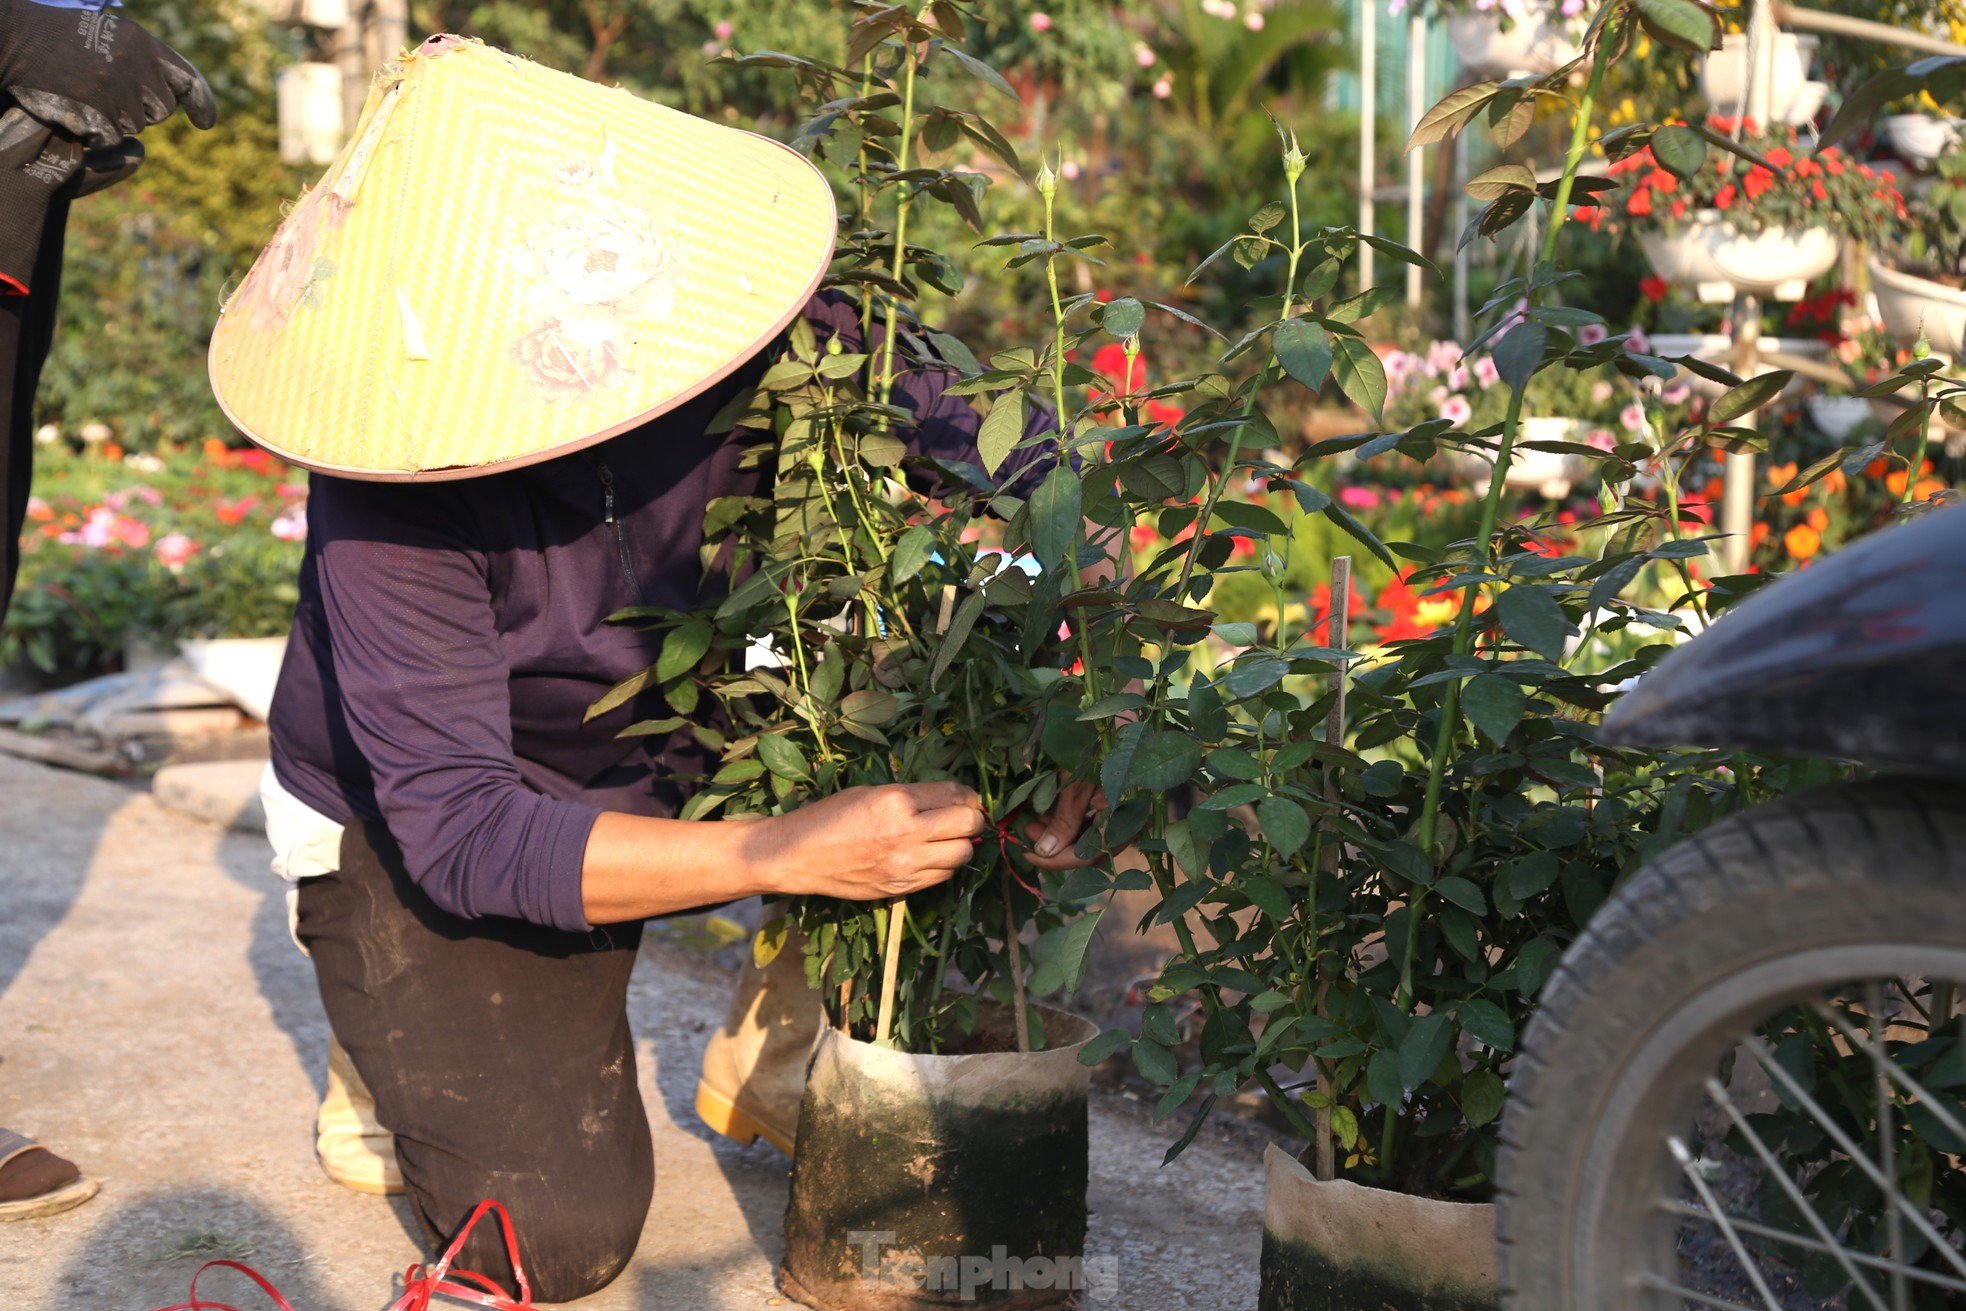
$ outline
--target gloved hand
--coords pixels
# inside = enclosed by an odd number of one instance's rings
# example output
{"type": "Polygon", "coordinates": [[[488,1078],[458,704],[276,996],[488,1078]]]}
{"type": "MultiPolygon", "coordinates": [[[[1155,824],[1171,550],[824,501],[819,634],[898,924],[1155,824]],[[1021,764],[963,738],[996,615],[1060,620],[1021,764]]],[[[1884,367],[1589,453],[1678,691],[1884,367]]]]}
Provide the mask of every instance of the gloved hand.
{"type": "Polygon", "coordinates": [[[0,295],[29,293],[49,207],[83,169],[84,151],[80,141],[48,127],[16,107],[0,113],[0,295]]]}
{"type": "Polygon", "coordinates": [[[35,118],[92,146],[109,146],[167,118],[180,106],[196,126],[209,129],[216,121],[216,105],[208,85],[194,67],[104,0],[0,0],[0,91],[35,118]]]}

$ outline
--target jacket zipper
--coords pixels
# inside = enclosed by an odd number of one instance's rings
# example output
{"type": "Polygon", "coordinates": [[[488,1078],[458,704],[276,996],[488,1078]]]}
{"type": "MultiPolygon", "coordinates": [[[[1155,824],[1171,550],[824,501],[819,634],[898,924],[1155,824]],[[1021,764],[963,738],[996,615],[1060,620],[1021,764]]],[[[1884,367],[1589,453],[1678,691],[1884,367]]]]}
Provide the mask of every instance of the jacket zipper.
{"type": "Polygon", "coordinates": [[[624,528],[616,514],[614,476],[609,466],[598,457],[594,457],[594,462],[604,493],[604,521],[612,530],[623,575],[637,604],[644,604],[644,594],[634,570],[624,528]]]}

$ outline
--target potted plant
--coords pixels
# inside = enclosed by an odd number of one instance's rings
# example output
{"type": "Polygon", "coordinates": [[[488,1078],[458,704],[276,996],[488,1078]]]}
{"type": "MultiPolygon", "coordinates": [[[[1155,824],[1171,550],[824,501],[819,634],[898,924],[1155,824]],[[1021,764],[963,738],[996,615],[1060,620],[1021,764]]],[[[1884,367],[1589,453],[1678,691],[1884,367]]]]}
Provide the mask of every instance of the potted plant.
{"type": "Polygon", "coordinates": [[[1911,346],[1923,335],[1933,350],[1956,360],[1966,357],[1966,151],[1952,150],[1940,158],[1934,177],[1922,193],[1914,193],[1905,221],[1867,262],[1885,327],[1900,345],[1911,346]]]}
{"type": "Polygon", "coordinates": [[[1896,223],[1905,207],[1892,180],[1834,148],[1803,154],[1792,130],[1745,134],[1739,150],[1705,149],[1704,139],[1677,125],[1659,130],[1673,134],[1638,146],[1609,166],[1612,175],[1628,181],[1611,208],[1611,217],[1630,226],[1660,278],[1692,288],[1704,300],[1728,302],[1738,293],[1778,300],[1801,300],[1809,283],[1834,267],[1844,238],[1870,243],[1896,223]],[[1687,141],[1702,141],[1697,166],[1687,141]]]}
{"type": "MultiPolygon", "coordinates": [[[[705,531],[705,557],[725,559],[733,585],[695,610],[636,609],[617,618],[663,632],[658,662],[596,704],[594,713],[655,688],[669,713],[629,732],[692,732],[704,763],[683,817],[768,815],[855,785],[957,779],[978,791],[994,827],[956,878],[927,892],[881,904],[794,897],[758,932],[758,958],[797,949],[826,1014],[800,1117],[781,1277],[786,1293],[815,1308],[934,1307],[976,1296],[971,1258],[995,1252],[1016,1267],[1011,1307],[1065,1306],[1083,1286],[1089,1070],[1076,1059],[1094,1027],[1035,998],[1071,994],[1111,878],[1038,875],[1013,863],[1023,821],[1090,777],[1115,721],[1082,714],[1117,686],[1086,658],[1085,635],[1060,627],[1065,595],[1097,581],[1110,538],[1088,542],[1067,392],[1092,376],[1064,358],[1065,341],[995,355],[989,371],[917,315],[918,297],[962,285],[952,259],[909,239],[933,202],[975,225],[982,178],[944,160],[958,142],[990,152],[1015,174],[1017,155],[980,115],[933,101],[928,73],[946,66],[1002,90],[998,74],[957,48],[964,22],[953,5],[922,9],[867,7],[855,19],[849,68],[772,53],[734,58],[740,66],[791,69],[817,109],[798,141],[845,175],[841,236],[829,293],[850,307],[854,326],[830,337],[796,321],[785,353],[719,419],[752,439],[755,460],[775,469],[756,494],[713,503],[705,531]],[[906,457],[896,373],[910,366],[942,374],[942,406],[994,390],[974,459],[906,457]],[[1066,417],[1062,428],[1034,421],[1043,405],[1066,417]]],[[[1050,171],[1044,173],[1046,230],[1013,241],[1050,257],[1079,251],[1050,240],[1050,171]]]]}
{"type": "Polygon", "coordinates": [[[1466,76],[1476,79],[1505,78],[1523,74],[1547,74],[1570,64],[1578,56],[1578,39],[1585,28],[1583,0],[1472,0],[1458,4],[1436,4],[1427,7],[1431,16],[1443,18],[1446,35],[1466,76]]]}
{"type": "MultiPolygon", "coordinates": [[[[1452,389],[1417,391],[1434,414],[1281,457],[1244,446],[1245,429],[1261,439],[1269,389],[1326,382],[1367,390],[1373,414],[1391,385],[1349,346],[1375,296],[1328,296],[1331,234],[1307,240],[1271,206],[1225,249],[1249,266],[1274,268],[1277,289],[1214,371],[1171,393],[1190,408],[1170,429],[1115,441],[1088,478],[1115,485],[1113,515],[1127,522],[1168,511],[1138,485],[1139,462],[1171,457],[1188,475],[1162,484],[1200,492],[1174,519],[1197,529],[1185,543],[1149,561],[1124,588],[1122,614],[1210,594],[1222,574],[1248,570],[1281,582],[1295,535],[1273,510],[1233,503],[1223,491],[1255,482],[1347,525],[1362,549],[1390,562],[1394,555],[1328,493],[1332,458],[1428,460],[1476,446],[1493,452],[1476,531],[1444,550],[1401,541],[1412,591],[1444,601],[1451,621],[1361,654],[1331,617],[1216,626],[1227,659],[1190,660],[1177,633],[1152,643],[1137,745],[1171,732],[1186,745],[1177,765],[1136,787],[1124,756],[1104,765],[1114,816],[1147,865],[1182,947],[1151,988],[1139,1033],[1114,1028],[1088,1045],[1083,1060],[1128,1053],[1140,1074],[1165,1089],[1158,1113],[1189,1113],[1178,1153],[1217,1103],[1246,1088],[1261,1091],[1311,1159],[1271,1152],[1262,1307],[1492,1307],[1498,1296],[1485,1198],[1494,1187],[1495,1129],[1516,1034],[1560,949],[1616,878],[1684,824],[1697,824],[1740,784],[1677,758],[1623,756],[1596,742],[1590,726],[1617,682],[1641,671],[1662,649],[1639,634],[1677,626],[1670,607],[1706,608],[1686,562],[1705,550],[1684,531],[1675,470],[1704,453],[1718,427],[1768,401],[1786,379],[1735,380],[1691,432],[1656,433],[1653,415],[1606,451],[1578,444],[1605,489],[1603,517],[1502,520],[1507,471],[1527,425],[1537,375],[1558,370],[1673,381],[1674,367],[1607,333],[1601,316],[1555,302],[1557,222],[1547,226],[1534,275],[1496,287],[1473,359],[1487,352],[1503,402],[1496,420],[1436,412],[1452,389]],[[1190,790],[1185,816],[1167,808],[1170,782],[1190,790]],[[1636,494],[1641,463],[1661,491],[1636,494]],[[1226,437],[1220,461],[1191,463],[1226,437]]],[[[1590,79],[1560,182],[1498,182],[1482,230],[1502,231],[1543,197],[1567,215],[1609,53],[1627,41],[1636,11],[1617,4],[1599,11],[1590,79]]],[[[1490,86],[1455,95],[1423,119],[1414,144],[1437,142],[1480,112],[1504,115],[1527,88],[1490,86]]],[[[1691,3],[1646,8],[1682,44],[1713,28],[1710,13],[1691,3]]]]}
{"type": "MultiPolygon", "coordinates": [[[[1828,84],[1808,79],[1820,40],[1816,35],[1778,32],[1772,34],[1772,48],[1766,55],[1761,75],[1769,81],[1766,89],[1768,112],[1781,123],[1798,125],[1811,121],[1823,105],[1828,84]]],[[[1724,35],[1721,47],[1707,54],[1701,62],[1699,81],[1702,95],[1713,113],[1732,116],[1747,112],[1750,74],[1748,36],[1744,32],[1724,35]]]]}

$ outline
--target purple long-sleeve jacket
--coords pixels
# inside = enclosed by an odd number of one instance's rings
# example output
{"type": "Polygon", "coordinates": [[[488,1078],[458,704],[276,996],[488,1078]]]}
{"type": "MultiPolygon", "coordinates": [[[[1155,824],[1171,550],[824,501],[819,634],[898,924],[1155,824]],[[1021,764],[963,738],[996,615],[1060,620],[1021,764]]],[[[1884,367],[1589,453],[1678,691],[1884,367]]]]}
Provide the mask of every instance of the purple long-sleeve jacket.
{"type": "MultiPolygon", "coordinates": [[[[673,817],[685,796],[677,776],[703,773],[713,762],[691,736],[618,738],[623,727],[670,713],[655,690],[588,722],[585,710],[609,688],[655,661],[661,637],[604,620],[637,600],[681,609],[698,601],[705,508],[720,495],[762,494],[770,472],[738,468],[744,437],[703,431],[723,405],[759,377],[775,350],[767,350],[722,385],[654,421],[590,450],[522,469],[453,482],[389,485],[313,475],[297,615],[271,714],[272,762],[281,785],[312,808],[339,822],[386,822],[412,875],[438,906],[464,917],[509,916],[570,930],[586,930],[580,882],[588,833],[602,810],[673,817]]],[[[944,394],[956,373],[932,368],[902,375],[895,394],[918,418],[906,440],[915,453],[974,462],[978,417],[964,400],[944,394]]],[[[858,322],[843,300],[818,296],[804,311],[817,328],[857,350],[858,322]]],[[[999,475],[1014,478],[1035,452],[1016,451],[999,475]]]]}

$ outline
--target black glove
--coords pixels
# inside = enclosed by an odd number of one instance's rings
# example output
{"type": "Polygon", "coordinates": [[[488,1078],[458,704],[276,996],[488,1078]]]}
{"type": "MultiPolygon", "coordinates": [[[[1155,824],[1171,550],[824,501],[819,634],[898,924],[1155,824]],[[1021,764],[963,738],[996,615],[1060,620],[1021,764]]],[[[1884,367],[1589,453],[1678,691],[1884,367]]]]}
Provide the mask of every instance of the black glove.
{"type": "Polygon", "coordinates": [[[83,171],[84,151],[79,142],[15,108],[0,114],[0,295],[30,293],[49,207],[83,171]]]}
{"type": "Polygon", "coordinates": [[[216,105],[207,83],[187,61],[101,0],[0,0],[0,91],[34,117],[91,146],[109,146],[169,117],[180,106],[198,128],[210,128],[216,122],[216,105]]]}

